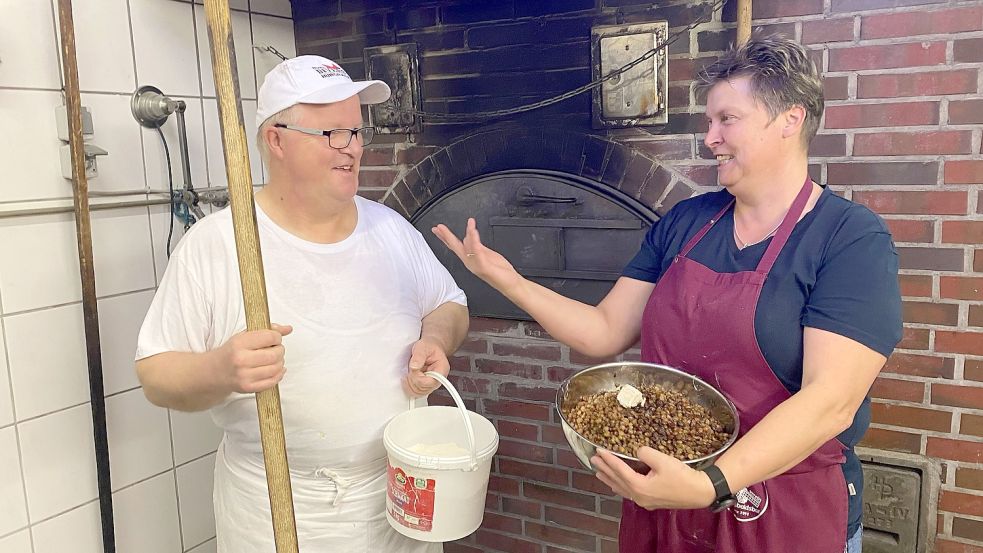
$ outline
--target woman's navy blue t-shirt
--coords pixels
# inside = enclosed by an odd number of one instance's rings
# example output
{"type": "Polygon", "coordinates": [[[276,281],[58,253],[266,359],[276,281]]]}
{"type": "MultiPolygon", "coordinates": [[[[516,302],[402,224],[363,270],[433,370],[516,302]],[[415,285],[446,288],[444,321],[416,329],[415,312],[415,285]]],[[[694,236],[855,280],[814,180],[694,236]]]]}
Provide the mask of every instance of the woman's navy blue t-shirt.
{"type": "MultiPolygon", "coordinates": [[[[768,364],[790,393],[795,393],[801,388],[803,357],[803,326],[818,328],[850,338],[888,357],[901,338],[902,322],[897,256],[890,233],[881,219],[865,207],[835,195],[826,187],[814,208],[798,222],[764,284],[757,306],[754,323],[757,342],[768,364]]],[[[674,258],[694,235],[734,197],[725,189],[685,200],[671,210],[650,229],[638,253],[623,271],[624,276],[648,282],[658,282],[674,258]]],[[[772,239],[738,250],[733,237],[733,209],[729,209],[687,256],[720,274],[754,270],[772,239]]],[[[862,502],[862,469],[852,447],[862,438],[870,422],[870,401],[867,397],[855,416],[853,425],[838,437],[848,448],[843,469],[849,489],[848,535],[853,535],[860,523],[862,502]]]]}

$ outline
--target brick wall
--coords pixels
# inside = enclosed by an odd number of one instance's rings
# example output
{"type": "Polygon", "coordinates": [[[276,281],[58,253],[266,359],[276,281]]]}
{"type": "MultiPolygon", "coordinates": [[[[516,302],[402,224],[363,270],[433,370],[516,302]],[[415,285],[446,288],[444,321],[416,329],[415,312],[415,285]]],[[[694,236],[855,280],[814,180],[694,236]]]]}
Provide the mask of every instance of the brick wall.
{"type": "MultiPolygon", "coordinates": [[[[883,215],[894,234],[901,260],[905,323],[904,339],[872,389],[874,419],[863,446],[937,458],[943,463],[936,552],[983,553],[983,154],[980,126],[983,116],[983,1],[909,0],[754,0],[754,26],[792,36],[809,46],[825,73],[826,117],[812,148],[811,172],[818,181],[883,215]]],[[[706,10],[706,4],[625,0],[519,0],[476,2],[409,0],[293,0],[298,52],[324,55],[342,63],[356,78],[363,76],[362,47],[405,42],[418,43],[425,110],[459,112],[513,107],[573,88],[590,80],[590,26],[669,19],[671,29],[684,26],[706,10]]],[[[579,465],[566,446],[551,409],[556,384],[574,371],[595,362],[550,339],[536,324],[475,318],[468,341],[453,360],[454,380],[473,408],[493,420],[503,437],[491,478],[485,522],[477,533],[446,548],[447,553],[507,552],[615,552],[619,502],[579,465]]],[[[702,140],[702,113],[690,85],[697,70],[734,39],[735,1],[731,0],[713,19],[670,47],[669,122],[666,126],[600,132],[600,138],[625,145],[671,170],[675,186],[647,202],[661,212],[687,195],[714,187],[715,169],[702,140]]],[[[430,124],[418,135],[386,136],[366,152],[362,174],[363,195],[400,207],[390,187],[398,180],[425,179],[422,162],[451,142],[484,130],[560,129],[592,135],[588,93],[544,109],[484,125],[430,124]]]]}

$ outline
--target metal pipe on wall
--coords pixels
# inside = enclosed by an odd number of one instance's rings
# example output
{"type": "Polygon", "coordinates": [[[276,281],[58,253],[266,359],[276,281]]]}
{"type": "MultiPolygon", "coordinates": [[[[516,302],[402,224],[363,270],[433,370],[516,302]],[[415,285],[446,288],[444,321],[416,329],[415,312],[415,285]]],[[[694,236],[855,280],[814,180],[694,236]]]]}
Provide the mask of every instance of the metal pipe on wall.
{"type": "Polygon", "coordinates": [[[71,0],[59,0],[59,12],[62,60],[65,82],[65,96],[67,109],[73,183],[73,195],[79,258],[84,328],[89,376],[89,384],[101,522],[103,548],[106,553],[114,553],[116,549],[114,531],[110,466],[100,339],[88,199],[88,187],[85,172],[84,149],[73,14],[71,0]]]}
{"type": "MultiPolygon", "coordinates": [[[[271,328],[253,196],[251,171],[241,105],[228,0],[204,0],[215,87],[217,95],[236,246],[244,301],[247,329],[251,330],[271,328]]],[[[256,398],[270,501],[276,553],[297,553],[298,545],[290,479],[283,430],[281,406],[278,385],[256,394],[256,398]]]]}
{"type": "Polygon", "coordinates": [[[744,45],[750,38],[751,33],[752,11],[752,0],[737,0],[737,46],[744,45]]]}

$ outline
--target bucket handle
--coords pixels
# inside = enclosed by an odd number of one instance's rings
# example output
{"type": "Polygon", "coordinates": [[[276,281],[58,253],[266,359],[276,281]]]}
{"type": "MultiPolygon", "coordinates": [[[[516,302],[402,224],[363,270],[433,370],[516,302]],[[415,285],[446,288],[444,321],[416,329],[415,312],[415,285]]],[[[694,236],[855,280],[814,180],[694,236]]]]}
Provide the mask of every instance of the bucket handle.
{"type": "Polygon", "coordinates": [[[473,427],[470,417],[462,399],[456,389],[448,379],[438,372],[433,371],[429,371],[424,374],[438,381],[447,391],[451,396],[464,417],[464,421],[471,455],[471,465],[469,470],[474,471],[477,466],[477,457],[476,446],[473,427]]]}

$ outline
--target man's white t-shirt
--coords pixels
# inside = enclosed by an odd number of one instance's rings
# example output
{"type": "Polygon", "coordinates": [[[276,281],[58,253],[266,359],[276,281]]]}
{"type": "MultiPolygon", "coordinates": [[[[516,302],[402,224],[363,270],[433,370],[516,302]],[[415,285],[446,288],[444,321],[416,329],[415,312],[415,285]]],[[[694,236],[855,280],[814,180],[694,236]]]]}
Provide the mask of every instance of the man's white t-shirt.
{"type": "MultiPolygon", "coordinates": [[[[395,212],[380,204],[356,197],[358,220],[352,235],[334,244],[312,243],[293,235],[276,225],[257,205],[257,216],[271,322],[293,325],[293,332],[284,338],[286,375],[280,385],[285,437],[294,491],[299,533],[308,517],[314,526],[345,520],[384,520],[384,480],[378,477],[385,468],[382,432],[389,420],[412,404],[402,388],[412,345],[419,337],[423,318],[446,301],[466,305],[466,298],[416,229],[395,212]]],[[[203,352],[218,348],[246,325],[230,209],[226,209],[203,219],[190,230],[175,250],[138,336],[137,360],[168,351],[203,352]]],[[[260,536],[244,536],[222,545],[223,529],[242,533],[242,524],[255,524],[252,509],[238,503],[260,500],[257,508],[268,513],[256,404],[253,394],[234,394],[210,412],[225,434],[216,465],[216,520],[221,548],[238,553],[268,550],[255,542],[260,536]],[[238,512],[250,509],[249,521],[238,512]]],[[[332,533],[322,527],[315,534],[332,533]]],[[[394,551],[416,551],[411,546],[394,551]]]]}

